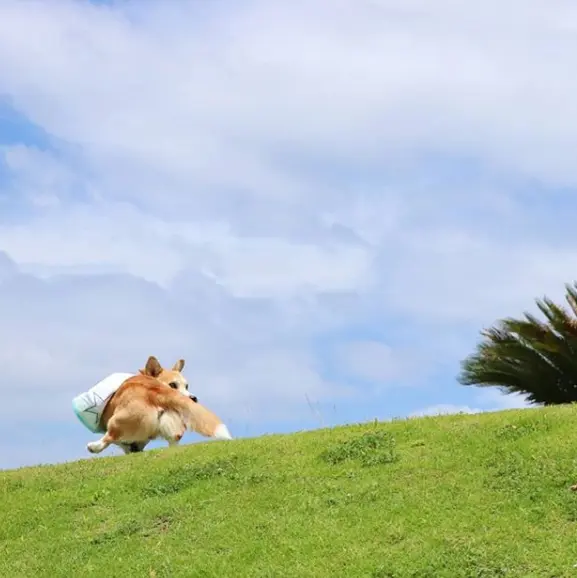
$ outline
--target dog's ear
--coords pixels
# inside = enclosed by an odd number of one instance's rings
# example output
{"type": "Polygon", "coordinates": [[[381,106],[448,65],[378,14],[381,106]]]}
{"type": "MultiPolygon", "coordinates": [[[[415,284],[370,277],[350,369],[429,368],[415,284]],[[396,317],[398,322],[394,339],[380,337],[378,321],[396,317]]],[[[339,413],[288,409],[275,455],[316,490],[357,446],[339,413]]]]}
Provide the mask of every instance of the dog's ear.
{"type": "Polygon", "coordinates": [[[162,373],[163,369],[156,357],[150,356],[147,361],[146,365],[143,371],[140,371],[144,374],[156,378],[162,373]]]}
{"type": "Polygon", "coordinates": [[[185,360],[183,359],[179,359],[174,365],[172,369],[172,370],[177,372],[181,372],[185,365],[185,360]]]}

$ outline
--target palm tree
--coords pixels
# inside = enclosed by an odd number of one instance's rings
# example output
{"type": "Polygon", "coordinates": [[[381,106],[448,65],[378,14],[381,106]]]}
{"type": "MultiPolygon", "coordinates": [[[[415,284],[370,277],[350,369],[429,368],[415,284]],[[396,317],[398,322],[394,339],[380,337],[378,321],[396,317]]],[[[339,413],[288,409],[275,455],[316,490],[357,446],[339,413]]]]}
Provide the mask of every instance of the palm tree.
{"type": "Polygon", "coordinates": [[[525,394],[529,402],[547,405],[570,403],[577,401],[577,282],[573,286],[567,285],[565,298],[569,306],[569,311],[545,298],[535,301],[546,320],[541,321],[529,313],[524,313],[524,319],[506,318],[497,322],[495,326],[480,333],[485,339],[477,347],[476,352],[465,359],[461,365],[462,370],[458,380],[463,385],[484,387],[495,386],[507,393],[518,393],[525,394]]]}

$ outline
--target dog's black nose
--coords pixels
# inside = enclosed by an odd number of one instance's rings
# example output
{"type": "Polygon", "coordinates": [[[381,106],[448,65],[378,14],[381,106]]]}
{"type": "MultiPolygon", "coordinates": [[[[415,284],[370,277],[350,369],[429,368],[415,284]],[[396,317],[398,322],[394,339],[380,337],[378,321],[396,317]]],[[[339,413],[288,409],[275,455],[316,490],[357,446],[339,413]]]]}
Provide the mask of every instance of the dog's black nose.
{"type": "Polygon", "coordinates": [[[191,400],[196,403],[197,401],[198,403],[198,400],[196,396],[192,395],[190,395],[191,400]]]}

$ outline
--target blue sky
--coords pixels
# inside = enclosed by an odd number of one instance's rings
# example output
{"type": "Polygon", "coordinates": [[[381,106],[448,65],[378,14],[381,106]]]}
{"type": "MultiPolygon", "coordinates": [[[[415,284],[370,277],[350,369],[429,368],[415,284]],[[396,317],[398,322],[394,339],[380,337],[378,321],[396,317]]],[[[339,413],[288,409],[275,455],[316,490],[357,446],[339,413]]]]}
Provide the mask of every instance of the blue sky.
{"type": "Polygon", "coordinates": [[[0,406],[0,468],[89,457],[84,445],[93,438],[72,415],[70,400],[113,371],[137,371],[151,353],[167,365],[184,356],[186,374],[196,395],[227,421],[234,436],[244,436],[443,411],[491,411],[524,405],[522,400],[456,384],[460,360],[474,349],[480,329],[502,316],[533,310],[536,296],[561,298],[564,284],[577,278],[577,242],[575,237],[577,120],[573,58],[577,44],[577,8],[569,1],[512,0],[505,9],[495,0],[467,3],[391,0],[223,1],[209,4],[167,0],[161,2],[4,1],[0,5],[0,358],[5,403],[0,406]]]}

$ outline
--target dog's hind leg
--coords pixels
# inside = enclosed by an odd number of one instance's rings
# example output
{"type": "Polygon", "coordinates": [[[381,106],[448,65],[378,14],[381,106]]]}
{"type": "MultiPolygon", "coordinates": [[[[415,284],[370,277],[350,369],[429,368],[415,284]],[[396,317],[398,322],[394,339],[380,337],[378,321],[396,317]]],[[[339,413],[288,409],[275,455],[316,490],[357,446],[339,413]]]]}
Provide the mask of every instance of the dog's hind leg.
{"type": "Polygon", "coordinates": [[[108,432],[100,439],[100,440],[88,443],[87,446],[87,450],[92,453],[99,453],[106,449],[110,445],[115,441],[108,432]]]}
{"type": "Polygon", "coordinates": [[[116,414],[109,420],[106,433],[100,440],[87,444],[88,451],[92,453],[99,453],[106,449],[110,444],[118,444],[127,453],[131,453],[134,451],[141,451],[140,447],[144,447],[154,436],[158,423],[157,412],[154,410],[142,413],[131,411],[122,411],[116,414]]]}
{"type": "Polygon", "coordinates": [[[99,440],[87,444],[87,450],[92,453],[100,453],[110,446],[111,444],[120,442],[122,438],[120,426],[122,422],[122,415],[118,416],[115,416],[109,421],[106,434],[99,440]]]}

